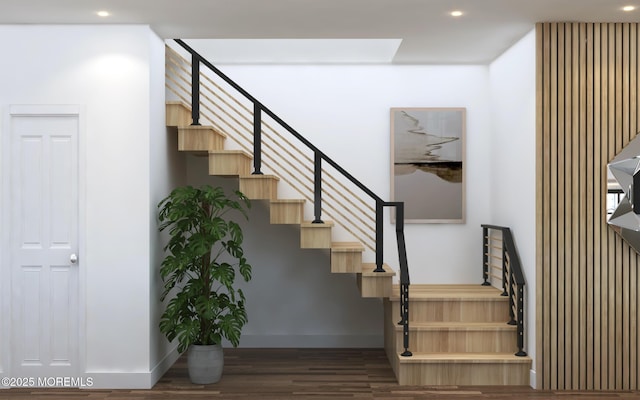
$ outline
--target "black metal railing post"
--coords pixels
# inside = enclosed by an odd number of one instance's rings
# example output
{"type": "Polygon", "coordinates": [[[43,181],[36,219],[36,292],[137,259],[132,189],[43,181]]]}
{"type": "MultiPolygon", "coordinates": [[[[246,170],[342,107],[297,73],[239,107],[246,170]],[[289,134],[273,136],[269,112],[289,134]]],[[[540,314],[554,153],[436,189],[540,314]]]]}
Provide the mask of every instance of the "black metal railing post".
{"type": "Polygon", "coordinates": [[[192,125],[196,126],[200,125],[199,121],[200,115],[200,58],[196,54],[192,54],[192,102],[191,106],[192,110],[192,125]]]}
{"type": "Polygon", "coordinates": [[[401,311],[403,330],[403,343],[404,351],[400,356],[407,357],[412,356],[412,352],[409,349],[409,292],[410,280],[408,270],[408,264],[406,252],[406,246],[404,234],[404,203],[402,202],[395,203],[396,219],[396,231],[400,268],[401,306],[401,311]]]}
{"type": "Polygon", "coordinates": [[[323,223],[322,218],[322,177],[322,158],[319,152],[315,152],[314,155],[314,218],[313,223],[323,223]]]}
{"type": "Polygon", "coordinates": [[[483,281],[482,286],[490,286],[489,277],[489,250],[490,252],[489,244],[488,229],[485,227],[483,227],[483,245],[482,249],[483,259],[483,281]]]}
{"type": "Polygon", "coordinates": [[[509,312],[510,320],[507,324],[511,325],[515,325],[517,324],[516,317],[514,310],[515,309],[517,304],[517,300],[515,298],[513,291],[513,285],[515,285],[516,284],[512,277],[512,273],[510,273],[509,276],[508,289],[509,295],[508,293],[509,299],[509,312]]]}
{"type": "Polygon", "coordinates": [[[504,236],[504,232],[502,232],[502,244],[503,242],[502,251],[502,283],[503,291],[502,296],[508,296],[509,294],[507,290],[508,281],[507,272],[507,249],[505,240],[504,236]]]}
{"type": "Polygon", "coordinates": [[[254,140],[253,145],[254,149],[253,154],[254,164],[254,168],[253,175],[264,175],[261,171],[262,147],[262,138],[261,115],[262,107],[258,102],[254,102],[254,119],[253,128],[254,140]]]}
{"type": "Polygon", "coordinates": [[[524,350],[524,289],[523,285],[517,285],[517,315],[517,340],[518,352],[514,355],[519,356],[526,356],[527,354],[524,350]]]}
{"type": "Polygon", "coordinates": [[[384,208],[384,203],[380,200],[376,200],[376,217],[375,222],[376,226],[375,231],[375,245],[376,267],[374,272],[385,272],[383,267],[384,259],[384,226],[383,222],[384,208]]]}
{"type": "Polygon", "coordinates": [[[514,354],[517,356],[526,356],[527,354],[524,350],[524,290],[525,282],[521,263],[510,228],[506,227],[491,225],[482,225],[483,230],[483,234],[486,238],[486,230],[499,230],[502,234],[503,250],[502,248],[503,270],[503,291],[502,296],[509,296],[509,314],[510,320],[507,324],[517,326],[517,343],[518,351],[514,354]]]}

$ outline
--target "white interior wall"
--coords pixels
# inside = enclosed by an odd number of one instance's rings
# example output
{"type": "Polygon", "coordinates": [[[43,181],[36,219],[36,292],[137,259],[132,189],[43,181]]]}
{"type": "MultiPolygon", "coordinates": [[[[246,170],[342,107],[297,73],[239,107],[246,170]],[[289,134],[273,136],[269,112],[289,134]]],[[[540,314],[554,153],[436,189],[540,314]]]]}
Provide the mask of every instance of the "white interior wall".
{"type": "MultiPolygon", "coordinates": [[[[524,270],[526,285],[525,317],[526,321],[525,348],[529,355],[535,360],[536,294],[536,184],[535,176],[536,162],[536,124],[535,31],[532,31],[491,64],[490,68],[491,86],[491,124],[492,128],[491,143],[491,223],[510,227],[514,236],[524,270]]],[[[535,388],[535,365],[534,363],[531,383],[535,388]]]]}
{"type": "MultiPolygon", "coordinates": [[[[85,357],[81,369],[94,379],[95,387],[145,387],[149,385],[150,360],[161,358],[150,354],[150,294],[149,273],[151,241],[148,228],[152,225],[150,207],[150,131],[161,125],[162,111],[159,98],[151,99],[151,95],[163,96],[161,91],[152,91],[151,86],[160,84],[162,80],[158,70],[150,71],[150,64],[163,65],[164,61],[160,50],[161,42],[147,26],[0,26],[0,36],[8,38],[3,49],[5,56],[0,59],[0,105],[4,110],[11,104],[77,104],[83,108],[84,156],[87,164],[82,176],[86,203],[84,234],[84,248],[80,251],[82,320],[84,324],[84,343],[78,343],[85,357]]],[[[161,153],[161,144],[153,148],[154,156],[161,153]]],[[[9,321],[8,315],[1,315],[0,320],[9,321]]],[[[7,360],[8,354],[3,354],[0,359],[7,360]]]]}
{"type": "MultiPolygon", "coordinates": [[[[376,193],[383,198],[390,199],[390,107],[463,107],[467,108],[466,153],[466,224],[410,224],[406,226],[407,247],[412,283],[469,283],[482,281],[479,263],[481,234],[480,224],[489,222],[490,142],[489,74],[487,66],[400,66],[378,65],[221,65],[221,70],[376,193]]],[[[385,219],[385,260],[397,269],[397,254],[394,230],[387,215],[385,219]]]]}
{"type": "Polygon", "coordinates": [[[150,101],[150,108],[148,112],[151,134],[149,138],[150,156],[149,160],[150,168],[149,218],[150,260],[148,273],[149,285],[149,333],[151,384],[155,383],[173,364],[179,355],[175,346],[169,343],[159,329],[160,318],[164,308],[159,299],[163,290],[163,286],[159,271],[165,253],[164,248],[168,235],[158,231],[157,216],[158,212],[157,205],[173,188],[186,184],[186,167],[184,156],[177,151],[177,136],[174,130],[167,128],[165,122],[165,48],[164,41],[154,36],[150,40],[150,101]]]}

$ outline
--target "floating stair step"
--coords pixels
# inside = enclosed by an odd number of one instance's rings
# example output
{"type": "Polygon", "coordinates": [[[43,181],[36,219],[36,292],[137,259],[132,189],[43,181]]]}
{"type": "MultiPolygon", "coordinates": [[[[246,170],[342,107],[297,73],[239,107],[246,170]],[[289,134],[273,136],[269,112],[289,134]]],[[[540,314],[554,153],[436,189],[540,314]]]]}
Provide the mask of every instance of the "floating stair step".
{"type": "Polygon", "coordinates": [[[265,199],[269,200],[277,198],[277,185],[279,178],[272,175],[247,175],[245,176],[240,176],[239,181],[239,189],[248,199],[265,199]]]}
{"type": "Polygon", "coordinates": [[[250,175],[251,171],[251,166],[252,156],[247,152],[240,150],[216,150],[214,151],[209,151],[209,175],[222,176],[235,176],[250,175]]]}
{"type": "Polygon", "coordinates": [[[383,269],[387,272],[374,272],[376,265],[375,263],[363,263],[361,271],[357,276],[357,285],[363,298],[380,298],[392,296],[393,278],[396,273],[387,264],[383,264],[383,269]]]}
{"type": "Polygon", "coordinates": [[[178,127],[178,150],[183,151],[192,152],[201,155],[208,155],[209,151],[222,150],[224,146],[225,135],[210,126],[193,126],[182,126],[178,127]]]}
{"type": "Polygon", "coordinates": [[[315,223],[306,221],[301,224],[301,240],[300,244],[301,248],[314,249],[331,249],[331,232],[334,225],[333,221],[325,221],[322,223],[315,223]]]}
{"type": "Polygon", "coordinates": [[[331,273],[358,273],[362,271],[362,254],[364,251],[364,246],[358,242],[331,242],[331,273]]]}
{"type": "MultiPolygon", "coordinates": [[[[464,352],[477,353],[489,352],[506,353],[514,353],[518,350],[517,345],[517,331],[516,326],[507,324],[503,322],[421,322],[410,324],[409,337],[411,350],[420,353],[424,352],[431,353],[447,352],[460,353],[464,352]]],[[[402,326],[395,324],[396,349],[402,349],[403,341],[402,326]]]]}
{"type": "Polygon", "coordinates": [[[395,356],[398,367],[399,385],[471,385],[475,386],[484,385],[529,385],[529,372],[531,365],[531,357],[519,357],[509,353],[420,353],[414,352],[412,357],[403,357],[398,354],[395,356]]]}
{"type": "Polygon", "coordinates": [[[304,207],[305,199],[273,199],[270,203],[270,224],[301,224],[303,221],[304,207]]]}
{"type": "Polygon", "coordinates": [[[181,101],[170,101],[166,103],[166,126],[170,127],[189,126],[192,122],[191,108],[185,103],[181,101]]]}
{"type": "MultiPolygon", "coordinates": [[[[410,285],[410,322],[430,321],[435,322],[442,321],[487,322],[507,322],[509,317],[509,298],[500,295],[501,291],[495,288],[483,286],[479,285],[443,285],[450,288],[434,287],[438,285],[410,285]]],[[[394,285],[393,294],[390,298],[392,316],[392,320],[400,320],[399,304],[399,285],[394,285]]]]}

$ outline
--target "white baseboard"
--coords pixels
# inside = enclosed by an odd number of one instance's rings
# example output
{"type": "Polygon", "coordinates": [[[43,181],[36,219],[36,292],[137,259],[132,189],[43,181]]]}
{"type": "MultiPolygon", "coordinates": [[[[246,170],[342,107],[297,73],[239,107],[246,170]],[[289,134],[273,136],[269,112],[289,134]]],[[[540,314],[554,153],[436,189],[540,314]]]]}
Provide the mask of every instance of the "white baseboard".
{"type": "Polygon", "coordinates": [[[82,387],[85,389],[151,389],[158,381],[171,367],[180,356],[176,347],[171,351],[149,372],[109,372],[97,371],[84,373],[84,376],[92,379],[92,387],[82,387]]]}
{"type": "Polygon", "coordinates": [[[84,379],[91,379],[91,384],[81,388],[83,389],[146,389],[150,389],[151,376],[151,372],[88,372],[83,375],[87,378],[84,379]]]}
{"type": "Polygon", "coordinates": [[[151,387],[153,387],[171,367],[177,360],[181,355],[178,351],[176,347],[161,360],[151,371],[151,387]]]}
{"type": "Polygon", "coordinates": [[[537,380],[536,371],[532,369],[530,369],[530,385],[533,389],[537,389],[537,380]]]}
{"type": "MultiPolygon", "coordinates": [[[[239,347],[244,348],[384,348],[384,336],[380,334],[366,335],[260,335],[242,334],[239,347]]],[[[232,346],[228,343],[223,343],[223,346],[227,348],[232,346]]]]}

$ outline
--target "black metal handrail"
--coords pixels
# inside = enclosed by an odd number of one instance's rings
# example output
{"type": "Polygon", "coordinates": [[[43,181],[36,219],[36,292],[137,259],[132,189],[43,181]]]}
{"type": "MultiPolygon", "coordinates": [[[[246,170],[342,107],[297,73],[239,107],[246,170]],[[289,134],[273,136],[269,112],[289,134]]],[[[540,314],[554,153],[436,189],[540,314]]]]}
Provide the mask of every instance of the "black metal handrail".
{"type": "Polygon", "coordinates": [[[375,245],[376,267],[374,272],[384,272],[384,237],[383,216],[385,207],[394,207],[396,212],[396,232],[400,272],[401,301],[400,302],[403,331],[404,356],[411,356],[409,349],[409,288],[410,282],[404,234],[404,203],[385,201],[339,165],[249,93],[183,41],[175,38],[175,42],[192,55],[192,125],[199,125],[200,113],[199,107],[200,85],[200,64],[205,66],[250,101],[254,107],[254,169],[253,174],[261,174],[262,136],[261,117],[262,113],[266,114],[314,153],[314,223],[323,223],[321,214],[322,206],[322,162],[327,163],[376,202],[376,235],[375,245]]]}
{"type": "Polygon", "coordinates": [[[482,224],[483,232],[483,281],[482,285],[489,286],[489,260],[490,250],[489,246],[490,238],[489,230],[497,230],[502,232],[502,282],[503,296],[508,296],[509,298],[510,325],[517,325],[517,343],[518,351],[514,354],[517,356],[526,356],[527,354],[524,350],[524,291],[525,281],[520,259],[510,228],[494,225],[482,224]]]}

